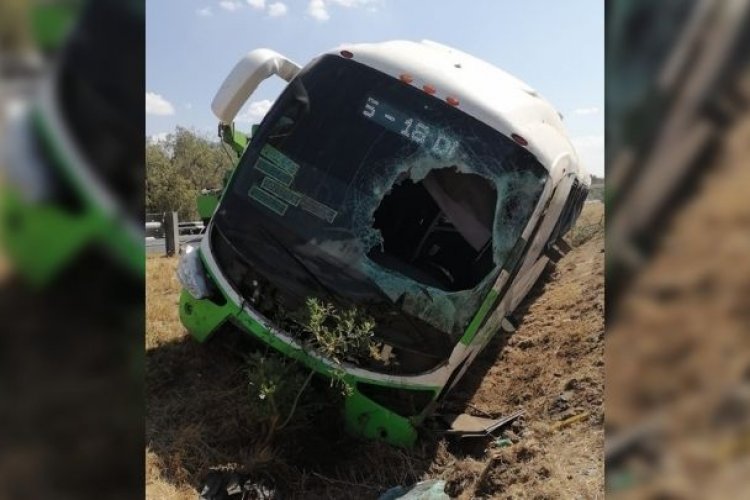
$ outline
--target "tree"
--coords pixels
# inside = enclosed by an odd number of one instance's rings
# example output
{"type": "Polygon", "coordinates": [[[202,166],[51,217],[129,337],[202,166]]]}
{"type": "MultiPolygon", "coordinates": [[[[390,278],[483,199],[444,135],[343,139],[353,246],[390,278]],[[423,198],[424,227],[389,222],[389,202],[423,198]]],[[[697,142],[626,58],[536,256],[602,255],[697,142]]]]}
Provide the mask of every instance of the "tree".
{"type": "Polygon", "coordinates": [[[159,213],[177,210],[181,219],[189,220],[197,218],[196,199],[202,189],[220,188],[226,172],[234,167],[235,155],[220,143],[211,140],[183,127],[177,127],[174,133],[169,134],[163,141],[148,140],[146,147],[146,208],[148,213],[159,213]]]}

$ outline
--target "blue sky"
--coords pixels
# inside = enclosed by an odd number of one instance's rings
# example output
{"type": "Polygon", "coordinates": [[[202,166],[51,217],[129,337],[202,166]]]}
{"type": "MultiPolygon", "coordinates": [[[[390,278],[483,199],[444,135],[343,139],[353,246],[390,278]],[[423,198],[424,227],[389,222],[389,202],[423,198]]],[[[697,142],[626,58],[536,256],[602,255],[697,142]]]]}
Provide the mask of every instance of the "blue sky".
{"type": "MultiPolygon", "coordinates": [[[[194,129],[207,135],[215,134],[217,121],[210,111],[210,102],[223,79],[242,56],[254,48],[271,47],[302,65],[318,54],[343,43],[372,42],[399,39],[430,39],[452,46],[481,58],[513,74],[538,90],[564,115],[566,126],[585,166],[593,173],[602,176],[604,171],[604,13],[602,0],[468,0],[152,0],[147,3],[147,66],[146,89],[147,135],[157,137],[172,131],[178,125],[194,129]]],[[[238,117],[238,128],[247,129],[262,116],[283,87],[281,79],[270,79],[262,84],[238,117]]]]}

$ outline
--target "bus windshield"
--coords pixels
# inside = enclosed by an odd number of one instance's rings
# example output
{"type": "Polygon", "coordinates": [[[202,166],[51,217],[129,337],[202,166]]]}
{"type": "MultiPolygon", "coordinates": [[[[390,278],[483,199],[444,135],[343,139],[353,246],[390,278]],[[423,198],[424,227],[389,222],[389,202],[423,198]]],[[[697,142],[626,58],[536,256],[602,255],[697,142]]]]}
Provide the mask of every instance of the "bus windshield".
{"type": "Polygon", "coordinates": [[[328,55],[307,66],[285,89],[254,135],[223,198],[215,218],[212,247],[225,273],[242,294],[245,279],[268,282],[275,304],[288,310],[301,306],[310,295],[364,308],[376,320],[376,336],[401,353],[400,371],[413,372],[430,369],[445,360],[485,298],[524,229],[547,181],[547,172],[533,155],[500,133],[450,105],[411,86],[357,62],[328,55]]]}

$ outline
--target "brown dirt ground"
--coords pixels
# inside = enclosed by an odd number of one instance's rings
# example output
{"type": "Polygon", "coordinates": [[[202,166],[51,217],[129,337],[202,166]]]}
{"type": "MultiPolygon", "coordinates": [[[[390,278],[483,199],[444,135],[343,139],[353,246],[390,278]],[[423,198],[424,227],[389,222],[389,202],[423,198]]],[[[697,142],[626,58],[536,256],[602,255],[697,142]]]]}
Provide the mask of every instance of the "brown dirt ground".
{"type": "Polygon", "coordinates": [[[750,206],[748,200],[750,145],[750,118],[745,117],[724,134],[725,140],[715,159],[703,165],[699,184],[662,233],[656,252],[640,271],[608,327],[606,377],[607,437],[630,432],[634,429],[657,428],[656,436],[645,440],[651,451],[646,457],[633,453],[628,463],[607,465],[607,473],[629,478],[619,491],[626,498],[746,498],[750,479],[750,344],[750,206]]]}
{"type": "Polygon", "coordinates": [[[176,260],[157,257],[147,259],[147,348],[146,492],[147,498],[194,498],[203,478],[211,468],[237,468],[252,472],[258,480],[275,488],[286,498],[375,498],[388,488],[430,478],[446,479],[451,496],[466,498],[599,498],[603,496],[603,353],[604,349],[603,206],[599,203],[589,203],[571,234],[581,244],[566,255],[519,309],[525,313],[515,334],[497,336],[468,372],[446,404],[449,409],[497,417],[521,408],[526,414],[503,433],[514,443],[502,449],[486,449],[486,442],[470,453],[426,430],[415,449],[407,451],[342,435],[335,419],[326,414],[305,422],[267,444],[260,429],[248,423],[244,365],[235,342],[214,342],[202,346],[191,340],[178,322],[177,307],[179,286],[175,277],[176,260]],[[573,422],[558,428],[568,417],[579,417],[573,422]]]}

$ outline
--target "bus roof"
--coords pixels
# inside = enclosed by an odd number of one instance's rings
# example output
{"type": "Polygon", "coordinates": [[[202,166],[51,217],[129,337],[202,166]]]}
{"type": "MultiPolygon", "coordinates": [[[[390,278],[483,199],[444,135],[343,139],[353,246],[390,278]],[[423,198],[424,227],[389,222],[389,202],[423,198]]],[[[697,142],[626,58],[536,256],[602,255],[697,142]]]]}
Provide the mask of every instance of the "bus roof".
{"type": "Polygon", "coordinates": [[[399,40],[377,43],[343,45],[327,53],[340,55],[343,50],[351,53],[352,59],[396,78],[406,75],[411,77],[410,84],[419,88],[430,85],[435,89],[434,96],[441,99],[452,97],[458,100],[457,108],[510,137],[515,134],[528,141],[526,147],[550,173],[555,181],[567,173],[575,172],[585,184],[590,184],[590,178],[580,165],[578,156],[568,137],[559,114],[555,108],[531,87],[517,78],[482,60],[453,48],[430,41],[415,42],[399,40]]]}

